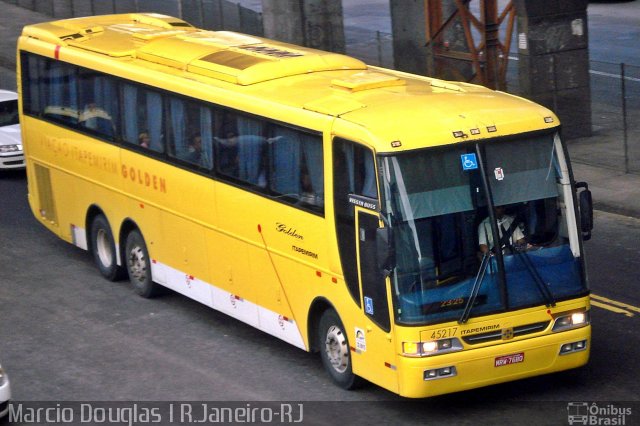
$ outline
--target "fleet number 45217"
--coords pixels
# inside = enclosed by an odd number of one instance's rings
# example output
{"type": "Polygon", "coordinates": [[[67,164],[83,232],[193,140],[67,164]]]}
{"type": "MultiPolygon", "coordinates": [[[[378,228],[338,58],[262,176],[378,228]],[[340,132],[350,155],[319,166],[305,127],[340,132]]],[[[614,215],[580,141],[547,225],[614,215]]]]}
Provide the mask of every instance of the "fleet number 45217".
{"type": "Polygon", "coordinates": [[[435,340],[437,339],[450,338],[455,336],[457,332],[458,327],[451,327],[453,328],[448,328],[444,329],[434,330],[431,335],[430,338],[435,340]]]}

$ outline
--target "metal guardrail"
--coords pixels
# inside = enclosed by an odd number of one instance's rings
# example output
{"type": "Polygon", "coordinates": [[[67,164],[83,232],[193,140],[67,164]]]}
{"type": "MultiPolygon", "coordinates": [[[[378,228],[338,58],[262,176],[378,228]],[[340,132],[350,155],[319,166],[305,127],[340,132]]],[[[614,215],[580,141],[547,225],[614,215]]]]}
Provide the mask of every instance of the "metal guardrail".
{"type": "Polygon", "coordinates": [[[47,1],[37,0],[2,0],[4,1],[60,19],[101,14],[144,12],[154,12],[179,17],[201,28],[237,31],[259,36],[263,34],[261,13],[245,7],[236,2],[225,0],[51,0],[47,1]]]}

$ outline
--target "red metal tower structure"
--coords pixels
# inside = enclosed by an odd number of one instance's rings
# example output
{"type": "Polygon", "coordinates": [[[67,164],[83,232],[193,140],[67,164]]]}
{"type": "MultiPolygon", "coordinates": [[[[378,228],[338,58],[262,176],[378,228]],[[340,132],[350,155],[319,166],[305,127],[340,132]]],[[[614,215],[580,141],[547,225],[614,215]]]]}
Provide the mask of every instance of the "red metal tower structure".
{"type": "Polygon", "coordinates": [[[508,58],[516,13],[513,1],[483,0],[424,0],[425,11],[427,46],[431,53],[428,74],[452,79],[478,83],[494,89],[505,90],[508,58]]]}

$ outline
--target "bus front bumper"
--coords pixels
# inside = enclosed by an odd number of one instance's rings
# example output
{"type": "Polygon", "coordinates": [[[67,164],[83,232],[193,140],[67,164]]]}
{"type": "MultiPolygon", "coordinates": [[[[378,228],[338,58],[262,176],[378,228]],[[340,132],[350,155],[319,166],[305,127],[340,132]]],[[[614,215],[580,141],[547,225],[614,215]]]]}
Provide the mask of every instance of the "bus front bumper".
{"type": "Polygon", "coordinates": [[[591,342],[591,325],[581,328],[528,339],[431,357],[415,358],[400,356],[398,368],[400,395],[412,398],[420,398],[455,392],[576,368],[584,365],[588,362],[591,342]],[[573,351],[571,345],[584,341],[584,347],[578,343],[573,351]],[[563,347],[566,353],[561,354],[563,347]]]}

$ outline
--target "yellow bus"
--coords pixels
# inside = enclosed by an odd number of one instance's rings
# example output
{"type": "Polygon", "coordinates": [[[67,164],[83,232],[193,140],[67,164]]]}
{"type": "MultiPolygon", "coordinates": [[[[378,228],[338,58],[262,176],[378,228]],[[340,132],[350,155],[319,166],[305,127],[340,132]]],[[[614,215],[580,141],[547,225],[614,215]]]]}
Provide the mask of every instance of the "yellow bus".
{"type": "Polygon", "coordinates": [[[407,397],[425,397],[574,368],[587,363],[590,347],[590,315],[582,242],[591,230],[590,192],[574,182],[557,118],[550,110],[514,96],[463,83],[450,82],[373,67],[353,58],[231,32],[200,30],[181,20],[158,14],[122,14],[63,20],[24,27],[18,46],[20,113],[28,172],[29,202],[36,219],[61,238],[91,253],[102,276],[112,281],[128,276],[137,294],[151,298],[167,287],[320,357],[331,379],[346,390],[365,380],[407,397]]]}

